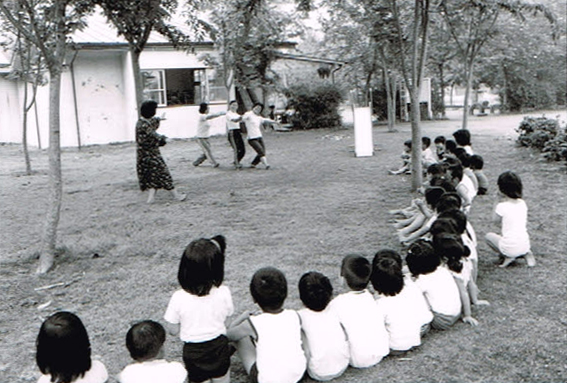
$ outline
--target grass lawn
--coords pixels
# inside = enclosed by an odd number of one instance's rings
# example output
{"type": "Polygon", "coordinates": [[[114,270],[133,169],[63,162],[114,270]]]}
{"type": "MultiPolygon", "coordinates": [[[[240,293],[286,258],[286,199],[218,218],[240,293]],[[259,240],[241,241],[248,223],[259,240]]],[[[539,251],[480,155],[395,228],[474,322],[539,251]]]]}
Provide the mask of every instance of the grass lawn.
{"type": "MultiPolygon", "coordinates": [[[[188,193],[186,202],[174,202],[168,193],[158,192],[156,203],[148,206],[137,186],[134,144],[98,146],[63,151],[64,198],[59,231],[60,253],[55,270],[40,278],[34,274],[43,226],[47,188],[47,152],[31,151],[36,175],[22,176],[24,165],[20,146],[0,145],[0,277],[0,382],[35,382],[40,374],[35,364],[35,339],[42,320],[57,310],[77,312],[88,329],[94,355],[102,360],[113,377],[130,361],[123,339],[132,322],[144,319],[161,320],[172,292],[178,288],[176,277],[179,258],[185,246],[193,239],[222,233],[228,240],[225,284],[232,290],[237,315],[244,310],[255,310],[247,288],[254,270],[271,264],[285,272],[290,287],[286,307],[300,309],[297,284],[301,274],[314,269],[328,275],[339,293],[338,276],[341,259],[348,253],[364,253],[370,260],[378,249],[387,247],[400,249],[388,210],[407,206],[411,199],[409,176],[389,176],[386,170],[398,167],[403,141],[410,137],[408,124],[401,124],[397,133],[387,133],[385,127],[374,127],[375,156],[355,159],[353,129],[279,133],[266,133],[265,140],[272,169],[231,169],[231,152],[225,137],[215,137],[210,142],[222,167],[214,169],[207,163],[196,169],[191,164],[200,151],[195,141],[173,141],[161,149],[179,189],[188,193]]],[[[403,357],[388,357],[372,369],[360,370],[350,369],[335,382],[555,382],[567,381],[566,235],[567,231],[566,174],[564,166],[538,161],[538,156],[526,149],[516,147],[510,133],[521,118],[499,117],[471,118],[473,149],[485,158],[485,172],[492,184],[488,195],[475,199],[470,218],[479,238],[479,296],[492,304],[472,311],[481,324],[476,328],[460,322],[450,331],[429,333],[420,348],[403,357]],[[485,232],[497,230],[489,223],[498,173],[511,169],[523,178],[525,199],[529,208],[529,230],[538,265],[528,269],[523,260],[503,270],[495,267],[496,258],[482,240],[485,232]]],[[[433,138],[440,133],[448,137],[459,127],[459,120],[423,122],[423,134],[433,138]]],[[[166,358],[181,361],[181,341],[168,336],[166,358]]],[[[248,381],[238,357],[232,357],[232,382],[248,381]]],[[[245,164],[250,162],[252,151],[249,146],[245,164]]]]}

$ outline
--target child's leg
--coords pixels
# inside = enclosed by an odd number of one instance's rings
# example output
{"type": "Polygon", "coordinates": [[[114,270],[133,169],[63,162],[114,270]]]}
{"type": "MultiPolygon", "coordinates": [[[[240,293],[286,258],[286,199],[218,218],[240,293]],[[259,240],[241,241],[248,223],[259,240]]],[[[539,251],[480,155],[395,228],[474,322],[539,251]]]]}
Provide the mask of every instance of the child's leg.
{"type": "Polygon", "coordinates": [[[412,224],[419,216],[417,213],[408,218],[397,220],[395,224],[394,223],[394,227],[398,229],[402,229],[412,224]]]}
{"type": "Polygon", "coordinates": [[[149,192],[147,202],[149,204],[153,203],[155,199],[155,194],[156,196],[157,189],[152,188],[148,190],[150,191],[149,192]]]}
{"type": "Polygon", "coordinates": [[[248,141],[250,142],[249,143],[256,152],[257,154],[251,164],[253,166],[255,166],[260,163],[262,159],[265,155],[264,148],[259,139],[252,139],[248,141]]]}
{"type": "Polygon", "coordinates": [[[400,231],[400,235],[407,236],[422,227],[423,224],[425,223],[426,219],[425,215],[421,213],[417,213],[412,223],[400,231]]]}
{"type": "Polygon", "coordinates": [[[495,233],[491,232],[487,233],[485,237],[486,243],[490,246],[492,250],[496,251],[499,255],[502,255],[499,248],[499,243],[502,238],[501,236],[495,233]]]}
{"type": "Polygon", "coordinates": [[[235,138],[235,131],[233,130],[229,130],[228,135],[228,139],[231,146],[233,150],[233,157],[234,155],[233,163],[237,169],[239,167],[238,148],[235,138]]]}
{"type": "Polygon", "coordinates": [[[208,160],[209,159],[212,162],[215,167],[218,165],[212,154],[210,144],[207,138],[200,138],[199,137],[198,142],[202,149],[204,154],[208,160]]]}
{"type": "Polygon", "coordinates": [[[247,374],[250,374],[252,367],[256,362],[256,349],[254,343],[250,337],[246,336],[238,341],[236,343],[237,352],[242,362],[247,374]]]}

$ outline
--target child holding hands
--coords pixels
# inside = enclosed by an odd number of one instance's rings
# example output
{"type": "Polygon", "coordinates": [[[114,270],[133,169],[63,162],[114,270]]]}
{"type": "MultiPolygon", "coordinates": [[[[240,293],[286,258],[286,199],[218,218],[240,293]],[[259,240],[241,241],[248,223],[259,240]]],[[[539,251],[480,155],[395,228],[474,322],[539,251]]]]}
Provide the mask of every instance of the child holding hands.
{"type": "Polygon", "coordinates": [[[234,310],[231,294],[229,288],[223,285],[226,242],[223,236],[219,235],[209,239],[203,238],[192,241],[185,250],[181,258],[178,274],[178,281],[182,288],[173,293],[164,316],[170,334],[179,336],[184,343],[183,352],[183,359],[190,382],[198,382],[211,381],[215,383],[223,383],[231,381],[229,372],[231,351],[226,334],[225,322],[228,316],[232,315],[234,310]]]}
{"type": "Polygon", "coordinates": [[[254,301],[262,308],[262,313],[252,316],[246,311],[230,325],[227,336],[232,342],[236,342],[236,347],[245,369],[253,382],[264,383],[268,382],[289,383],[298,382],[303,376],[306,369],[306,359],[302,346],[300,317],[294,310],[284,309],[283,304],[287,296],[287,282],[283,273],[278,269],[271,267],[266,267],[256,271],[250,284],[250,291],[254,301]]]}

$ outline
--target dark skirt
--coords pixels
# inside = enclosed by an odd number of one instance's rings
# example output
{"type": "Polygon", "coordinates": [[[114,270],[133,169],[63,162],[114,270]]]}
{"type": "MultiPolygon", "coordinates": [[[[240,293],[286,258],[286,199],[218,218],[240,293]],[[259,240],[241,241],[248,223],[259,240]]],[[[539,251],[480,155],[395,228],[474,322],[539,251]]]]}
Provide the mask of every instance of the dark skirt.
{"type": "Polygon", "coordinates": [[[147,150],[139,147],[137,153],[137,171],[140,189],[143,191],[150,189],[160,189],[171,190],[174,188],[173,181],[168,168],[158,149],[147,150]]]}
{"type": "Polygon", "coordinates": [[[183,348],[183,358],[190,382],[202,382],[214,378],[218,378],[223,376],[228,372],[230,365],[231,350],[229,346],[228,339],[225,335],[222,335],[210,341],[195,343],[186,342],[183,348]]]}

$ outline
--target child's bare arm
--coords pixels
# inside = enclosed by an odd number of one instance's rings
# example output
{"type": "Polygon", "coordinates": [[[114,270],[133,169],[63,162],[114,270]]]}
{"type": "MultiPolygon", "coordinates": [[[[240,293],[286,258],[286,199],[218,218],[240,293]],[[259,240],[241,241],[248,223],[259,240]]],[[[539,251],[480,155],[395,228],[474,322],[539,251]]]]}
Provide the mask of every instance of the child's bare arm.
{"type": "Polygon", "coordinates": [[[463,322],[468,323],[474,326],[478,325],[478,321],[472,317],[472,313],[471,309],[470,298],[466,287],[462,279],[453,277],[457,284],[462,305],[463,315],[463,319],[462,317],[463,322]]]}
{"type": "Polygon", "coordinates": [[[489,301],[483,300],[478,300],[478,288],[476,284],[472,278],[471,279],[467,286],[468,293],[470,297],[470,300],[473,305],[490,305],[489,301]]]}
{"type": "Polygon", "coordinates": [[[252,338],[257,339],[256,333],[249,320],[248,321],[249,315],[246,316],[240,323],[231,325],[227,331],[227,336],[230,341],[237,341],[247,336],[254,337],[252,338]]]}
{"type": "Polygon", "coordinates": [[[165,327],[168,333],[173,336],[177,336],[179,334],[180,330],[180,324],[176,324],[165,321],[165,327]]]}

